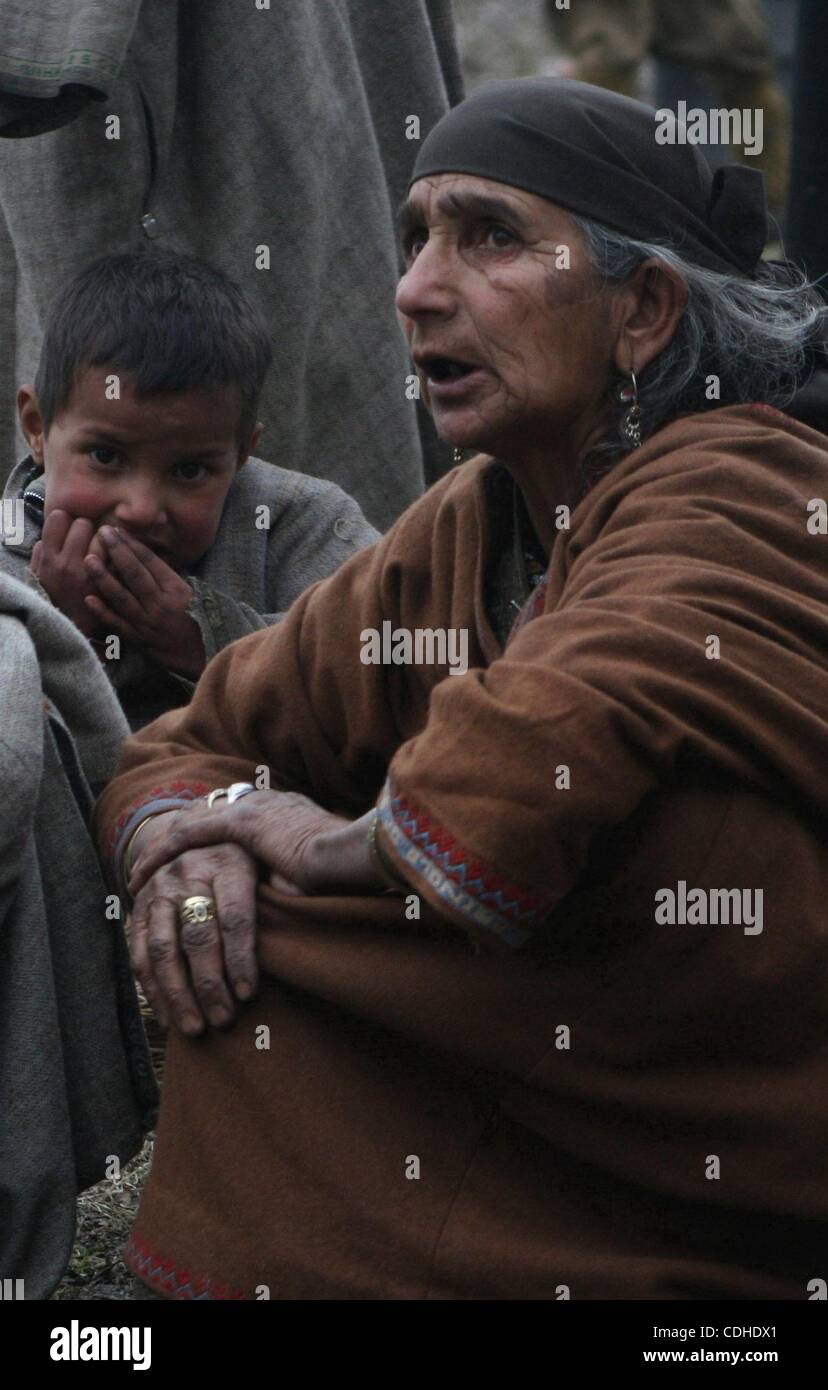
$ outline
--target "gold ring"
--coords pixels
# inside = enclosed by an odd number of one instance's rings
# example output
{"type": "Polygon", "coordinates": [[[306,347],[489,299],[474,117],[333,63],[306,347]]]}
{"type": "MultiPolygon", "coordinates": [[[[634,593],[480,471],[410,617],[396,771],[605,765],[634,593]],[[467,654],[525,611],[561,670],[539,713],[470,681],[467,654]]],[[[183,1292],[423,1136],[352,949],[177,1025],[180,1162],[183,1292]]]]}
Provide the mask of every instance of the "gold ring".
{"type": "Polygon", "coordinates": [[[217,914],[215,899],[202,895],[194,895],[184,900],[179,907],[179,915],[182,921],[191,924],[202,924],[209,921],[215,920],[217,914]]]}

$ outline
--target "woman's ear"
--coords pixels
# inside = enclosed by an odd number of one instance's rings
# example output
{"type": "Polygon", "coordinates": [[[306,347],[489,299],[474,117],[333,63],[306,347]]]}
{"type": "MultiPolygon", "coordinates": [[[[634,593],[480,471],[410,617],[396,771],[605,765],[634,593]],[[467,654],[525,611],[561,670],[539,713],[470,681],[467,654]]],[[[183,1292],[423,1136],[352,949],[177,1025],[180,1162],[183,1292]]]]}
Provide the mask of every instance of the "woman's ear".
{"type": "Polygon", "coordinates": [[[623,304],[615,353],[615,365],[621,373],[626,374],[633,370],[639,373],[667,347],[674,337],[688,300],[688,288],[682,276],[664,261],[652,258],[640,265],[622,288],[623,304]]]}
{"type": "Polygon", "coordinates": [[[18,389],[16,401],[21,428],[29,446],[33,459],[40,464],[44,464],[45,435],[42,416],[35,388],[30,384],[24,384],[18,389]]]}

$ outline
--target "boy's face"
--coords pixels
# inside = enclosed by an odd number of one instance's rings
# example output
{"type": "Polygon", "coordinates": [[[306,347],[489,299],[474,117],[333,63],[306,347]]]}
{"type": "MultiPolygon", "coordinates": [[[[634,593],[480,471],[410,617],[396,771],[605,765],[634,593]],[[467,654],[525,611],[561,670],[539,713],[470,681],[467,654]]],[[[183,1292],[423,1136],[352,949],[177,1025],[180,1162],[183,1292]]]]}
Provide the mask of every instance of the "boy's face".
{"type": "MultiPolygon", "coordinates": [[[[65,408],[54,420],[44,440],[36,395],[31,387],[23,387],[17,395],[20,418],[35,459],[45,468],[45,516],[57,509],[91,520],[97,527],[113,524],[150,548],[175,569],[195,564],[213,544],[230,484],[248,455],[241,455],[236,437],[240,406],[236,391],[136,397],[129,378],[121,377],[119,400],[106,399],[106,380],[109,368],[88,368],[80,378],[65,408]]],[[[260,436],[260,425],[251,437],[251,450],[260,436]]]]}

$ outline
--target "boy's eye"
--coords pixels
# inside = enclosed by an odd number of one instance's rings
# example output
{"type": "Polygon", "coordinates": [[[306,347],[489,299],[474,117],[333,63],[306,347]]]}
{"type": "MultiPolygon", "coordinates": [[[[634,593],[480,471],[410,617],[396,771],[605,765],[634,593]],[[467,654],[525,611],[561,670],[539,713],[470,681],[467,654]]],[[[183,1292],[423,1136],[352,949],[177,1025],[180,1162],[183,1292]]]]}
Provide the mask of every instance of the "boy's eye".
{"type": "Polygon", "coordinates": [[[114,463],[119,457],[118,451],[110,447],[104,446],[96,446],[88,450],[88,452],[95,462],[105,466],[114,463]]]}
{"type": "Polygon", "coordinates": [[[196,481],[207,475],[207,470],[205,465],[201,462],[194,460],[185,460],[178,463],[175,467],[176,475],[186,481],[196,481]]]}

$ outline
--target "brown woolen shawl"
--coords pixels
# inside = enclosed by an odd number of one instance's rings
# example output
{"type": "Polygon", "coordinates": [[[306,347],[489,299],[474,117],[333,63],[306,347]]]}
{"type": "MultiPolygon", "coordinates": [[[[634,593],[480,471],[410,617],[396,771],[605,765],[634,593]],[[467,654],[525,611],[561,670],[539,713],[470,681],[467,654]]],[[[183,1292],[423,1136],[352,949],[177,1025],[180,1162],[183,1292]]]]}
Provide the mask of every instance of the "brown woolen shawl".
{"type": "Polygon", "coordinates": [[[624,460],[581,503],[554,548],[542,610],[499,652],[479,602],[487,536],[479,459],[458,469],[411,509],[382,541],[302,597],[281,625],[237,643],[211,662],[188,709],[169,714],[132,739],[96,814],[100,836],[162,785],[250,779],[255,767],[351,816],[376,799],[389,761],[398,788],[478,862],[543,900],[549,915],[520,950],[475,927],[397,857],[425,907],[418,923],[392,898],[287,899],[261,888],[259,950],[264,985],[231,1031],[194,1041],[171,1036],[156,1157],[131,1247],[132,1266],[165,1293],[252,1296],[260,1283],[278,1298],[551,1297],[627,1298],[804,1297],[827,1236],[828,936],[823,928],[828,866],[821,829],[828,761],[828,568],[821,539],[807,532],[807,500],[827,492],[825,439],[777,412],[731,407],[673,423],[624,460]],[[361,632],[388,619],[396,627],[470,627],[469,675],[361,664],[361,632]],[[653,894],[683,879],[691,886],[764,889],[764,932],[748,937],[739,926],[656,925],[653,894]],[[570,789],[556,790],[555,767],[570,765],[570,789]],[[709,634],[719,635],[721,660],[706,658],[709,634]],[[256,1048],[258,1025],[270,1027],[270,1049],[256,1048]],[[420,1161],[419,1181],[404,1176],[412,1155],[420,1161]]]}

